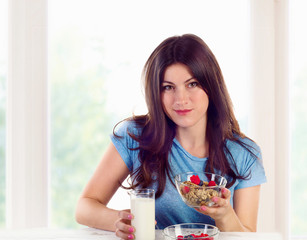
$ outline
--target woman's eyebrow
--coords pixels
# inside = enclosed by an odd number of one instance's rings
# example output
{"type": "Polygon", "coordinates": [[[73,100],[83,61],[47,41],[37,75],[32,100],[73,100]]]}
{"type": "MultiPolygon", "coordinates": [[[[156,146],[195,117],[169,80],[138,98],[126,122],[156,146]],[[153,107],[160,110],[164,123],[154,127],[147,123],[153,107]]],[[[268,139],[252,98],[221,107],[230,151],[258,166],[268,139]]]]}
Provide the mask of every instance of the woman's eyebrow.
{"type": "MultiPolygon", "coordinates": [[[[173,82],[165,80],[164,79],[162,83],[175,84],[173,82]]],[[[195,79],[195,77],[192,77],[186,80],[185,81],[184,83],[186,83],[193,79],[195,79]]]]}
{"type": "Polygon", "coordinates": [[[173,82],[164,80],[163,81],[162,83],[175,84],[173,82]]]}
{"type": "Polygon", "coordinates": [[[192,77],[188,79],[184,82],[186,83],[190,81],[191,80],[195,79],[195,77],[192,77]]]}

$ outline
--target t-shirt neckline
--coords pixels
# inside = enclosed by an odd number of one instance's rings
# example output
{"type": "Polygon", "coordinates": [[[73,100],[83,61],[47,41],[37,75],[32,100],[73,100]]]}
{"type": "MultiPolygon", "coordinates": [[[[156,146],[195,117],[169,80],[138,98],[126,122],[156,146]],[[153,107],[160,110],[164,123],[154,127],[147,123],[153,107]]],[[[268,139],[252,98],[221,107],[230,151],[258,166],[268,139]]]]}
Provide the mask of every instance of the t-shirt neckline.
{"type": "Polygon", "coordinates": [[[203,162],[209,159],[207,158],[209,157],[199,158],[194,156],[185,150],[180,143],[175,137],[173,140],[173,141],[185,155],[189,158],[194,161],[203,162]]]}

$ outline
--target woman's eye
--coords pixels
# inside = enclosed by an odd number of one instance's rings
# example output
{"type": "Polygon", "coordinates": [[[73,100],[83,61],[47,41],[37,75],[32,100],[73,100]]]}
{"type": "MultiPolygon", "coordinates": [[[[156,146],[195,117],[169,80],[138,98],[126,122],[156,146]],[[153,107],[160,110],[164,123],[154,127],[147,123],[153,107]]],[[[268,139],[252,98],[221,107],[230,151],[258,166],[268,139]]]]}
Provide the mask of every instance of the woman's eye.
{"type": "Polygon", "coordinates": [[[167,91],[173,89],[173,87],[169,85],[166,85],[162,87],[164,91],[167,91]]]}
{"type": "Polygon", "coordinates": [[[198,82],[191,82],[191,84],[190,82],[188,86],[191,88],[197,87],[199,84],[198,82]]]}

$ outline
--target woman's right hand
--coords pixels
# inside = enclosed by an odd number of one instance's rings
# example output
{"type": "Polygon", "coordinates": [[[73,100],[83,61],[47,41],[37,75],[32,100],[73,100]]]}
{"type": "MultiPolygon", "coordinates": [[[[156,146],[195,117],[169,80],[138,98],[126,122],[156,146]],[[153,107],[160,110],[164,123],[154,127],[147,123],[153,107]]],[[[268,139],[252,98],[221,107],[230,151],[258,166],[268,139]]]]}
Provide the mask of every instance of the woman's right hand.
{"type": "Polygon", "coordinates": [[[127,240],[134,239],[134,234],[133,234],[135,230],[131,225],[131,220],[132,220],[134,216],[130,213],[130,210],[122,210],[121,212],[120,210],[118,214],[119,218],[115,224],[116,229],[115,231],[115,235],[120,238],[123,239],[127,240]]]}

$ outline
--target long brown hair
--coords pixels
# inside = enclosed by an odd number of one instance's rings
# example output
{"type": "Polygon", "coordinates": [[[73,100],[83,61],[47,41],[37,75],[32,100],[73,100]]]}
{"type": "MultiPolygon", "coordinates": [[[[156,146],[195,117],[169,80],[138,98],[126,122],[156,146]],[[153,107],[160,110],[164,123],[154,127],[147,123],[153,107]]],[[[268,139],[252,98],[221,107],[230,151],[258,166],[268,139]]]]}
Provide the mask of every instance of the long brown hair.
{"type": "Polygon", "coordinates": [[[148,109],[147,115],[134,116],[131,118],[141,130],[141,135],[128,134],[139,143],[138,148],[133,150],[139,150],[139,158],[141,165],[138,169],[131,174],[131,188],[142,187],[149,187],[155,181],[152,177],[153,173],[157,176],[158,186],[156,197],[160,197],[164,190],[167,177],[171,179],[172,183],[171,171],[168,158],[176,132],[176,126],[174,122],[168,118],[163,109],[161,100],[162,84],[166,68],[175,63],[181,63],[187,66],[190,70],[192,74],[198,81],[203,89],[207,94],[209,98],[207,130],[206,135],[209,142],[209,155],[208,162],[204,170],[210,172],[217,172],[228,177],[228,182],[227,187],[232,186],[237,179],[244,179],[249,176],[241,176],[238,172],[231,154],[226,145],[226,139],[237,142],[253,154],[244,143],[240,141],[240,137],[245,137],[241,132],[233,111],[233,106],[225,84],[221,70],[217,61],[214,55],[204,41],[195,35],[189,34],[171,37],[163,41],[151,54],[144,67],[143,74],[146,102],[148,109]],[[225,154],[229,155],[234,166],[233,170],[225,154]]]}

